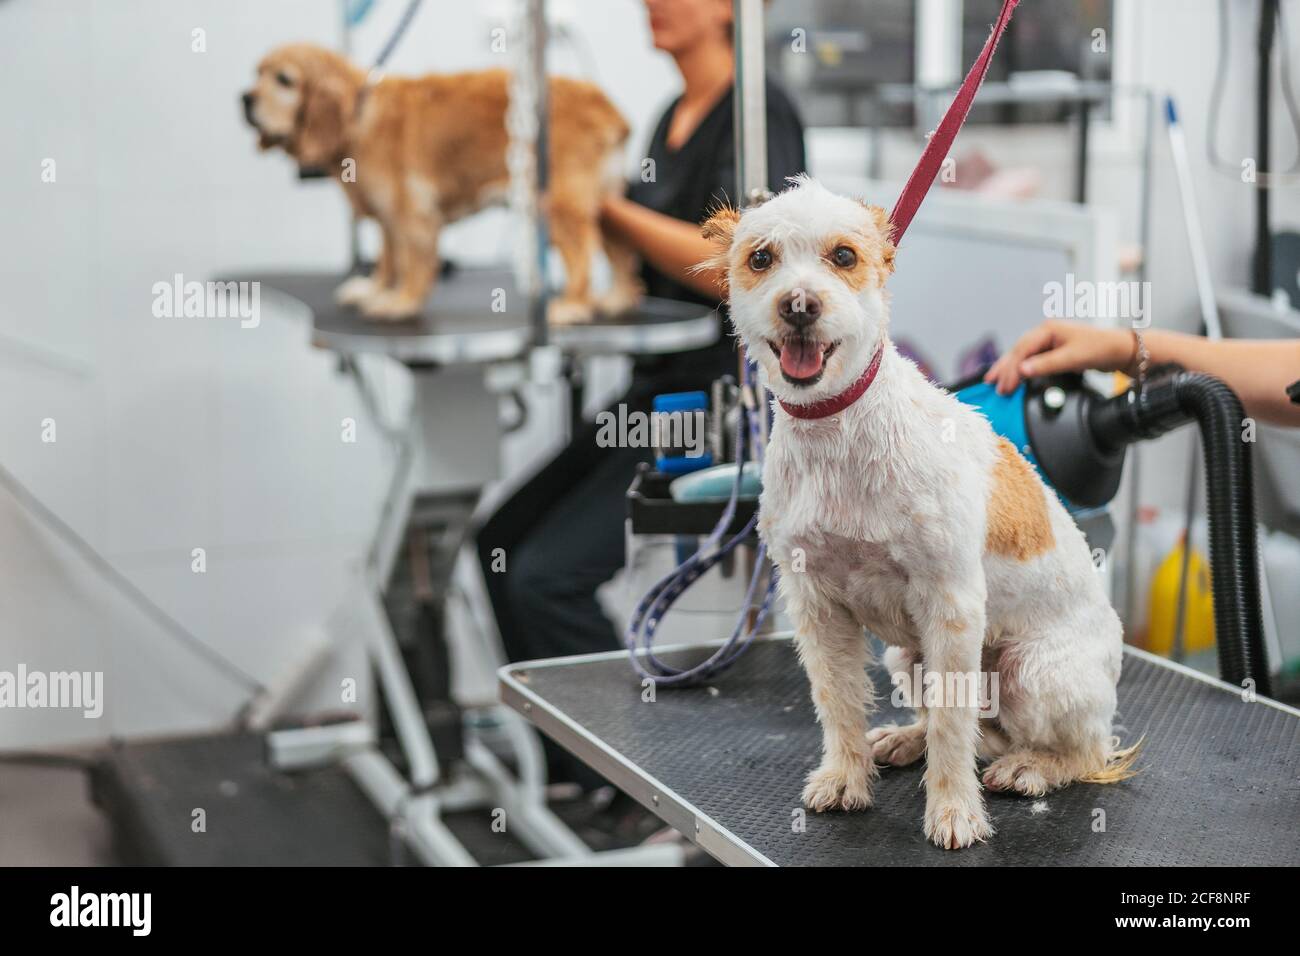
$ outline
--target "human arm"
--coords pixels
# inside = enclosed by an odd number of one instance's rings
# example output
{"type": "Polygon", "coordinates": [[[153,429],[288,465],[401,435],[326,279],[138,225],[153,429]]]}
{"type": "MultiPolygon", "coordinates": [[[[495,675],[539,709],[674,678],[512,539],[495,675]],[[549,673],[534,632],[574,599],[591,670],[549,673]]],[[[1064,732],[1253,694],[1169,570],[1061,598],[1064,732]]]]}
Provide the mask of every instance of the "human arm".
{"type": "MultiPolygon", "coordinates": [[[[1153,365],[1172,363],[1219,378],[1237,393],[1248,415],[1275,424],[1300,427],[1300,407],[1290,402],[1285,387],[1300,378],[1300,339],[1266,340],[1218,340],[1166,330],[1146,329],[1140,331],[1153,365]]],[[[995,383],[1001,394],[1010,393],[1024,377],[1090,369],[1136,374],[1137,340],[1132,330],[1099,328],[1085,323],[1050,320],[1029,331],[991,367],[984,380],[995,383]]]]}
{"type": "Polygon", "coordinates": [[[653,268],[702,295],[722,300],[726,296],[722,270],[712,269],[695,272],[692,268],[715,253],[712,243],[702,237],[699,225],[665,215],[620,195],[609,195],[602,201],[601,210],[602,225],[635,249],[653,268]]]}
{"type": "MultiPolygon", "coordinates": [[[[725,298],[725,277],[720,269],[695,270],[698,265],[718,252],[714,244],[700,236],[700,223],[721,205],[743,205],[735,183],[735,153],[728,120],[726,137],[717,136],[716,123],[695,140],[696,148],[659,157],[660,164],[673,164],[680,181],[668,191],[679,199],[671,215],[622,196],[608,196],[601,202],[602,225],[637,251],[652,269],[698,294],[718,301],[725,298]]],[[[767,107],[767,158],[768,186],[774,193],[785,187],[787,178],[804,171],[806,163],[802,123],[795,108],[784,93],[769,83],[767,107]]]]}

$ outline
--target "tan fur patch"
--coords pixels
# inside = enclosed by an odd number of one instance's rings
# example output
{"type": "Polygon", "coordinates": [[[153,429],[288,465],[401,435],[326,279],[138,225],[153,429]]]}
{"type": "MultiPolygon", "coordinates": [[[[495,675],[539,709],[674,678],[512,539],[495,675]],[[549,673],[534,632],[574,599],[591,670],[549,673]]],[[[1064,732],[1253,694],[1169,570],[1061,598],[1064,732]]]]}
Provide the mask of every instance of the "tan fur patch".
{"type": "Polygon", "coordinates": [[[866,253],[866,258],[870,261],[871,273],[882,286],[893,272],[894,256],[893,233],[893,225],[889,218],[889,213],[879,206],[873,206],[864,199],[859,199],[858,203],[871,217],[871,228],[863,228],[861,238],[861,251],[866,253]]]}
{"type": "Polygon", "coordinates": [[[871,283],[880,271],[879,249],[868,250],[862,237],[852,236],[840,236],[824,244],[822,254],[827,261],[832,263],[833,270],[854,292],[858,292],[871,283]],[[853,266],[846,268],[835,266],[831,257],[835,249],[842,246],[847,247],[854,252],[856,260],[853,266]]]}
{"type": "Polygon", "coordinates": [[[728,206],[720,206],[701,225],[701,236],[713,243],[715,250],[713,254],[691,268],[692,274],[701,274],[716,270],[725,292],[730,280],[728,274],[731,261],[731,251],[735,228],[740,219],[741,214],[738,209],[728,206]]]}
{"type": "Polygon", "coordinates": [[[896,249],[892,240],[893,234],[893,226],[885,209],[881,207],[872,205],[863,200],[858,200],[859,204],[863,206],[869,213],[878,235],[878,245],[873,243],[872,253],[873,257],[878,259],[884,273],[882,280],[894,271],[896,249]]]}
{"type": "Polygon", "coordinates": [[[724,247],[729,247],[732,241],[735,227],[740,220],[740,212],[736,208],[728,206],[722,206],[702,223],[701,232],[703,238],[713,241],[724,247]]]}
{"type": "Polygon", "coordinates": [[[999,457],[993,468],[991,491],[987,511],[986,552],[1024,561],[1047,551],[1055,544],[1048,514],[1044,488],[1029,464],[1004,437],[998,440],[999,457]]]}
{"type": "Polygon", "coordinates": [[[758,240],[754,240],[732,249],[728,279],[729,283],[734,280],[739,287],[748,291],[758,286],[768,275],[779,259],[780,252],[773,244],[758,240]],[[749,264],[749,257],[760,248],[766,250],[771,254],[773,266],[760,271],[754,270],[749,264]]]}

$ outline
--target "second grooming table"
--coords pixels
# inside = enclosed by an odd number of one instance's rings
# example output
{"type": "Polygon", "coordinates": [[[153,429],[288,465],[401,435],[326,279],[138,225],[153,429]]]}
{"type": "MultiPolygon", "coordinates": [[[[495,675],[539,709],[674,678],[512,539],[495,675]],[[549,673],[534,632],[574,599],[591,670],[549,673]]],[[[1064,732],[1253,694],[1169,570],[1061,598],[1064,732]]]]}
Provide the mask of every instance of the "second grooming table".
{"type": "MultiPolygon", "coordinates": [[[[312,342],[343,354],[379,353],[409,364],[428,363],[442,365],[483,363],[523,357],[533,340],[526,296],[517,292],[511,272],[500,268],[457,268],[438,282],[422,315],[402,322],[368,320],[355,309],[337,304],[333,293],[347,276],[338,273],[292,272],[238,275],[238,281],[259,281],[263,288],[278,291],[301,302],[312,312],[312,342]]],[[[721,334],[717,315],[701,305],[647,297],[633,311],[614,317],[597,317],[589,322],[549,327],[549,343],[570,354],[656,354],[680,352],[713,344],[721,334]]]]}

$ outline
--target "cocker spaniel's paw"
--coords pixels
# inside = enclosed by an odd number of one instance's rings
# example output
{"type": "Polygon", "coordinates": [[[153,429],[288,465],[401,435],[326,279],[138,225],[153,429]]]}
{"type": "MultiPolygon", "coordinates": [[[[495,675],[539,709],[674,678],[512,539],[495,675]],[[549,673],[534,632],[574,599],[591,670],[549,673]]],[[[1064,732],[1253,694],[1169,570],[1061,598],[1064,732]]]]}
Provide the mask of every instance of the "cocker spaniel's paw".
{"type": "Polygon", "coordinates": [[[873,801],[873,785],[877,772],[868,754],[851,759],[838,761],[827,761],[809,774],[802,795],[803,804],[809,809],[818,812],[838,809],[848,811],[865,809],[871,806],[873,801]]]}
{"type": "Polygon", "coordinates": [[[374,281],[367,276],[355,275],[346,280],[336,288],[334,295],[335,301],[340,305],[349,307],[358,305],[375,295],[379,291],[374,281]]]}
{"type": "Polygon", "coordinates": [[[985,842],[994,832],[982,802],[977,793],[973,798],[938,800],[927,800],[924,824],[924,833],[935,845],[945,849],[959,849],[971,846],[974,842],[985,842]]]}
{"type": "Polygon", "coordinates": [[[385,291],[371,297],[361,303],[360,308],[363,315],[368,319],[379,321],[403,321],[417,317],[421,310],[421,303],[398,292],[385,291]]]}

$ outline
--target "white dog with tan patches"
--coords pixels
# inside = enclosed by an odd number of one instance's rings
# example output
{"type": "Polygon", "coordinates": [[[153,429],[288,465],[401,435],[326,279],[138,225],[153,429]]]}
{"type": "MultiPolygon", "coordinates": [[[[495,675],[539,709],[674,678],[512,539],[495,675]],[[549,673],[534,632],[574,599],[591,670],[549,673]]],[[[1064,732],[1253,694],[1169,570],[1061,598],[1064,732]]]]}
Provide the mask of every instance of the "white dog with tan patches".
{"type": "Polygon", "coordinates": [[[977,755],[992,761],[982,775],[985,787],[1036,796],[1078,780],[1113,782],[1129,776],[1136,748],[1120,750],[1111,730],[1121,663],[1121,624],[1104,593],[1083,536],[1055,495],[1047,491],[1030,465],[976,411],[931,384],[889,342],[886,282],[895,262],[885,210],[834,194],[802,177],[788,191],[742,214],[723,208],[703,226],[722,251],[705,266],[726,269],[732,322],[778,402],[763,474],[760,532],[781,572],[780,584],[823,733],[823,761],[809,776],[802,798],[811,810],[860,809],[871,805],[877,761],[902,767],[926,755],[924,833],[940,847],[961,848],[992,835],[976,771],[977,755]],[[908,726],[867,729],[873,691],[867,672],[869,646],[864,627],[888,644],[885,662],[891,672],[908,674],[918,661],[943,693],[908,726]],[[973,685],[982,671],[999,673],[997,718],[980,720],[979,701],[956,690],[973,685]]]}

